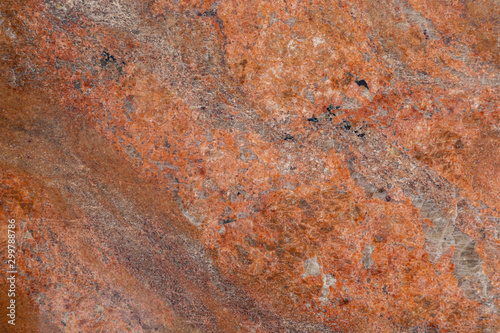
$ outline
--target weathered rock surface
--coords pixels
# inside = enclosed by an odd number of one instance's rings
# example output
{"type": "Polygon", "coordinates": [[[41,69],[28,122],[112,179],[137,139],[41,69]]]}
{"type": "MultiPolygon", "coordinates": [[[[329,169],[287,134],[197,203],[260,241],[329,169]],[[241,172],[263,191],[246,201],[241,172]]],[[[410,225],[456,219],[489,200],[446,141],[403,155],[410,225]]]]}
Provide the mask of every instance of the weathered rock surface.
{"type": "MultiPolygon", "coordinates": [[[[13,328],[1,313],[0,328],[9,332],[500,332],[500,95],[500,9],[497,1],[394,0],[370,1],[272,1],[4,0],[0,4],[0,255],[6,259],[7,219],[17,219],[18,318],[13,328]]],[[[2,266],[0,308],[6,309],[8,285],[2,266]]]]}

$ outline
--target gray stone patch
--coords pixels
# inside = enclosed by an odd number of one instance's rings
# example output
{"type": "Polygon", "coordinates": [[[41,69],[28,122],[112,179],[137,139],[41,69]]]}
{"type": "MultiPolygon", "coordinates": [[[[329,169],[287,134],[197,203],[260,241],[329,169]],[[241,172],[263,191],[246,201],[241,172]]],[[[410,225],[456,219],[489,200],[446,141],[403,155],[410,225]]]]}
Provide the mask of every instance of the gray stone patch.
{"type": "Polygon", "coordinates": [[[242,185],[238,184],[239,185],[231,186],[229,189],[226,194],[230,202],[234,203],[243,201],[247,197],[247,193],[242,185]]]}
{"type": "Polygon", "coordinates": [[[187,218],[190,223],[196,226],[198,226],[202,224],[202,220],[201,222],[198,218],[191,214],[187,211],[183,211],[183,216],[187,218]]]}
{"type": "Polygon", "coordinates": [[[296,17],[291,17],[293,18],[290,18],[284,21],[282,21],[290,27],[291,30],[293,28],[296,23],[297,19],[296,17]]]}
{"type": "MultiPolygon", "coordinates": [[[[432,220],[432,226],[422,222],[425,240],[424,248],[428,254],[430,262],[434,264],[438,262],[444,253],[454,248],[452,260],[455,266],[454,275],[466,298],[479,301],[493,311],[497,311],[494,301],[495,295],[494,289],[484,270],[482,259],[475,249],[475,242],[471,237],[459,229],[458,225],[466,222],[462,220],[458,211],[463,210],[469,212],[463,216],[469,215],[475,217],[478,222],[481,218],[481,214],[468,207],[457,208],[457,213],[450,212],[445,203],[458,202],[455,190],[431,170],[424,168],[416,162],[412,161],[405,153],[398,149],[396,154],[390,152],[394,152],[395,148],[389,149],[376,141],[363,142],[363,146],[358,148],[361,152],[366,149],[377,153],[373,155],[364,155],[362,159],[352,159],[348,161],[348,168],[352,178],[365,192],[377,197],[383,196],[386,192],[380,185],[384,183],[384,187],[401,188],[405,196],[412,200],[412,205],[418,209],[422,218],[432,220]],[[360,165],[367,165],[384,168],[391,171],[386,173],[384,178],[376,174],[365,171],[361,173],[363,169],[360,165]],[[431,195],[436,192],[440,195],[431,195]]],[[[365,248],[362,261],[364,268],[370,267],[373,263],[371,256],[372,249],[365,248]]]]}
{"type": "Polygon", "coordinates": [[[246,218],[250,215],[249,214],[248,212],[238,212],[237,217],[237,219],[241,219],[246,218]]]}
{"type": "Polygon", "coordinates": [[[313,92],[308,88],[307,87],[304,91],[304,96],[310,103],[314,104],[315,102],[315,96],[313,92]]]}
{"type": "Polygon", "coordinates": [[[234,213],[233,209],[229,206],[226,206],[223,211],[222,215],[225,216],[229,216],[233,214],[234,213]]]}
{"type": "Polygon", "coordinates": [[[248,148],[244,146],[243,146],[241,147],[240,148],[240,155],[239,157],[242,161],[247,162],[254,160],[258,160],[258,158],[256,154],[251,150],[248,148]]]}
{"type": "Polygon", "coordinates": [[[351,110],[358,109],[362,107],[362,103],[356,98],[355,97],[351,98],[347,97],[344,93],[342,99],[343,104],[341,105],[341,109],[346,110],[351,110]]]}
{"type": "Polygon", "coordinates": [[[279,19],[277,17],[275,12],[272,12],[271,15],[269,22],[269,27],[270,27],[275,23],[279,21],[279,19]]]}
{"type": "Polygon", "coordinates": [[[398,0],[394,0],[395,4],[401,7],[403,14],[407,17],[408,21],[415,24],[419,26],[426,36],[428,38],[432,40],[437,40],[439,38],[435,29],[433,22],[407,4],[403,1],[398,0]]]}
{"type": "Polygon", "coordinates": [[[366,245],[363,251],[363,256],[361,261],[365,269],[369,269],[374,263],[373,259],[371,257],[372,252],[373,254],[374,246],[370,244],[369,244],[367,245],[366,245]]]}
{"type": "Polygon", "coordinates": [[[308,276],[316,276],[321,275],[321,267],[317,259],[317,257],[314,257],[309,259],[304,262],[304,268],[305,272],[302,276],[302,278],[306,278],[308,276]]]}
{"type": "Polygon", "coordinates": [[[133,158],[140,160],[142,160],[142,156],[141,155],[135,148],[132,144],[128,144],[125,148],[127,155],[133,158]]]}
{"type": "Polygon", "coordinates": [[[64,326],[67,326],[67,324],[69,321],[71,317],[71,314],[68,312],[64,312],[63,315],[61,322],[64,326]]]}
{"type": "Polygon", "coordinates": [[[23,236],[23,240],[30,240],[34,239],[32,235],[31,231],[27,230],[29,231],[24,232],[23,236]]]}
{"type": "Polygon", "coordinates": [[[334,288],[337,281],[335,277],[329,274],[325,274],[324,276],[323,274],[323,285],[321,293],[321,297],[319,299],[322,303],[326,302],[330,293],[330,287],[334,288]]]}
{"type": "Polygon", "coordinates": [[[125,99],[124,104],[125,111],[128,113],[133,113],[135,112],[135,108],[133,104],[129,99],[125,99]]]}
{"type": "Polygon", "coordinates": [[[217,192],[219,191],[219,188],[217,184],[213,178],[211,178],[207,177],[203,183],[203,189],[210,193],[217,192]]]}

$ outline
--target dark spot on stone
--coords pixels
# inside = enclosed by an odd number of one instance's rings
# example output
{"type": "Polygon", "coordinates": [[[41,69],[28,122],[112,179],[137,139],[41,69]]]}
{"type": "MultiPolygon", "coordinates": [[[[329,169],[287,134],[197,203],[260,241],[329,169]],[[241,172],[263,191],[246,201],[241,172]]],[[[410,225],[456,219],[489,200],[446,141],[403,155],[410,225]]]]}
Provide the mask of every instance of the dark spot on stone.
{"type": "Polygon", "coordinates": [[[303,198],[302,198],[299,200],[298,207],[304,210],[309,210],[310,208],[310,206],[308,202],[303,198]]]}
{"type": "Polygon", "coordinates": [[[203,110],[206,110],[206,108],[207,107],[203,106],[202,105],[201,110],[205,111],[203,110]]]}
{"type": "Polygon", "coordinates": [[[333,104],[331,104],[327,107],[327,111],[330,113],[334,112],[333,111],[333,110],[337,110],[340,109],[340,106],[335,106],[334,108],[333,104]]]}
{"type": "Polygon", "coordinates": [[[462,149],[464,148],[464,144],[463,143],[460,139],[456,141],[454,145],[454,148],[457,149],[462,149]]]}
{"type": "Polygon", "coordinates": [[[234,219],[223,219],[225,220],[220,220],[219,223],[219,225],[223,225],[237,221],[234,219]]]}
{"type": "Polygon", "coordinates": [[[355,83],[359,86],[363,86],[367,88],[369,91],[369,88],[367,82],[364,80],[355,80],[355,83]]]}
{"type": "Polygon", "coordinates": [[[389,202],[391,201],[391,198],[388,194],[385,198],[386,201],[389,202]]]}
{"type": "Polygon", "coordinates": [[[213,9],[209,10],[208,10],[202,13],[202,16],[213,17],[217,17],[217,10],[213,9]]]}
{"type": "Polygon", "coordinates": [[[350,130],[352,127],[350,122],[346,120],[343,120],[341,124],[341,128],[342,127],[346,130],[350,130]]]}
{"type": "Polygon", "coordinates": [[[339,304],[340,306],[344,306],[348,304],[349,303],[349,299],[345,298],[341,300],[340,299],[339,304]]]}
{"type": "Polygon", "coordinates": [[[288,134],[286,134],[283,140],[290,140],[294,141],[295,139],[292,135],[288,134]]]}
{"type": "Polygon", "coordinates": [[[364,137],[365,135],[365,133],[360,133],[356,135],[359,137],[364,137]]]}
{"type": "Polygon", "coordinates": [[[479,231],[481,235],[481,238],[484,239],[486,235],[484,227],[483,229],[482,227],[479,231]]]}
{"type": "Polygon", "coordinates": [[[330,122],[331,121],[333,120],[332,116],[336,116],[336,114],[332,111],[335,109],[339,109],[340,107],[338,106],[334,107],[333,104],[331,104],[326,108],[327,112],[327,118],[330,122]]]}
{"type": "Polygon", "coordinates": [[[112,55],[106,51],[103,51],[101,55],[102,56],[101,61],[101,66],[103,67],[107,65],[108,63],[113,62],[111,63],[116,63],[116,58],[112,55]]]}
{"type": "Polygon", "coordinates": [[[314,115],[313,117],[307,119],[308,121],[316,123],[319,121],[318,118],[317,119],[314,115]]]}
{"type": "Polygon", "coordinates": [[[166,139],[164,139],[164,146],[168,148],[170,148],[171,147],[169,143],[168,143],[166,139]]]}

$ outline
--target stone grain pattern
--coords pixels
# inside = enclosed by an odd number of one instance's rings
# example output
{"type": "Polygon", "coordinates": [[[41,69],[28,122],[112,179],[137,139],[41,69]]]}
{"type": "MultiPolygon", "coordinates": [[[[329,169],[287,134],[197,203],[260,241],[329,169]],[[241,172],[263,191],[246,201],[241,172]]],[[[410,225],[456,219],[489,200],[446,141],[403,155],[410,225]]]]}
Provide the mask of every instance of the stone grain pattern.
{"type": "MultiPolygon", "coordinates": [[[[18,316],[15,328],[0,320],[4,332],[500,332],[500,70],[500,6],[497,0],[335,0],[247,0],[173,0],[4,0],[0,4],[0,253],[6,253],[7,219],[15,218],[18,225],[18,316]]],[[[0,309],[7,305],[5,272],[2,267],[0,309]]]]}

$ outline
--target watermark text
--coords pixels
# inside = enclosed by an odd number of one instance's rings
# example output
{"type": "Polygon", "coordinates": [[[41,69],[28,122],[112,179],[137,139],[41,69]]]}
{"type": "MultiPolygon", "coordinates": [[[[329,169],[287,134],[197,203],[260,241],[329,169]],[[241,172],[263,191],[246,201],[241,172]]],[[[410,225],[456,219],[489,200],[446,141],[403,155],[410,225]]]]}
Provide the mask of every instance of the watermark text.
{"type": "Polygon", "coordinates": [[[7,317],[9,317],[8,323],[15,326],[16,314],[16,276],[17,272],[16,259],[16,242],[15,219],[8,219],[8,230],[7,263],[8,267],[7,272],[8,297],[9,301],[7,308],[7,317]]]}

